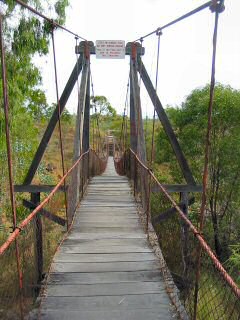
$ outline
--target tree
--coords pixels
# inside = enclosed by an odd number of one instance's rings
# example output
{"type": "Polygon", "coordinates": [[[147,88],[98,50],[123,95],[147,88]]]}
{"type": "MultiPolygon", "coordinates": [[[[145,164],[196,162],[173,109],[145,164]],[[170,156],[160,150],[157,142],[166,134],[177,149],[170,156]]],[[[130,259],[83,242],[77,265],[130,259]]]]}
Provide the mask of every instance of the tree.
{"type": "Polygon", "coordinates": [[[117,115],[116,110],[112,107],[110,103],[105,96],[92,96],[91,99],[90,103],[90,107],[96,112],[94,113],[100,117],[100,118],[104,116],[105,117],[113,117],[117,115]]]}
{"type": "MultiPolygon", "coordinates": [[[[16,2],[11,0],[6,0],[7,8],[6,18],[4,20],[4,32],[8,83],[11,131],[13,150],[15,171],[15,175],[17,182],[23,177],[37,146],[37,131],[35,123],[43,118],[49,108],[47,104],[47,100],[44,92],[41,88],[41,82],[42,80],[40,72],[33,62],[33,58],[39,55],[47,55],[49,48],[49,42],[52,28],[50,24],[16,4],[16,2]]],[[[68,4],[68,0],[56,0],[48,1],[30,0],[25,2],[33,6],[42,13],[48,15],[49,11],[56,17],[57,22],[64,23],[65,19],[65,9],[68,4]]],[[[2,150],[1,154],[5,154],[6,149],[5,144],[3,114],[3,108],[0,109],[0,137],[2,150]]],[[[4,167],[5,157],[0,160],[0,165],[4,167]]],[[[2,90],[0,90],[0,98],[2,101],[2,90]]]]}
{"type": "MultiPolygon", "coordinates": [[[[211,223],[213,232],[212,236],[216,253],[219,258],[224,259],[229,255],[229,243],[239,241],[239,217],[238,213],[240,182],[240,129],[239,125],[240,119],[240,92],[229,87],[217,83],[215,91],[213,114],[213,121],[209,170],[208,200],[207,211],[207,215],[211,217],[211,223]]],[[[187,98],[180,108],[169,108],[167,112],[171,120],[180,143],[193,171],[194,175],[199,183],[201,183],[204,158],[204,150],[207,122],[207,111],[209,99],[209,85],[203,88],[194,90],[187,98]]],[[[178,182],[182,179],[176,165],[173,161],[174,157],[170,149],[165,134],[162,130],[158,137],[157,143],[160,156],[157,161],[161,162],[165,161],[171,163],[172,175],[178,172],[177,177],[178,182]],[[168,147],[163,151],[162,145],[167,145],[168,147]]]]}
{"type": "MultiPolygon", "coordinates": [[[[38,143],[38,130],[37,125],[48,108],[46,97],[44,92],[41,87],[41,74],[37,67],[33,64],[33,59],[40,55],[47,55],[49,48],[49,43],[51,35],[52,26],[47,22],[19,6],[14,0],[6,0],[7,10],[4,20],[4,33],[9,99],[9,118],[10,124],[13,155],[14,183],[21,183],[24,176],[34,154],[38,143]]],[[[0,110],[0,187],[1,191],[0,196],[0,207],[4,208],[8,201],[7,192],[2,190],[8,190],[7,185],[8,178],[6,162],[6,147],[3,109],[1,105],[0,110]]],[[[34,7],[42,13],[48,15],[50,11],[58,23],[64,23],[65,17],[65,9],[68,4],[68,0],[53,0],[49,1],[43,0],[29,0],[23,1],[34,7]]],[[[2,105],[2,91],[0,89],[0,100],[2,105]]]]}

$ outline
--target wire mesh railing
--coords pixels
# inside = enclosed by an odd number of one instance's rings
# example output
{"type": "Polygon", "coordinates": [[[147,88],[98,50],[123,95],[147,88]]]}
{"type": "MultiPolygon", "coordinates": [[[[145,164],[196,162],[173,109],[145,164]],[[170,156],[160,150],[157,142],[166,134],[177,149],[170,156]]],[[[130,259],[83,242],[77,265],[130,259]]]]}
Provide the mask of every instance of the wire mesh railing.
{"type": "MultiPolygon", "coordinates": [[[[181,318],[217,320],[228,319],[240,320],[240,290],[231,277],[218,260],[213,252],[197,229],[190,220],[187,207],[177,193],[172,193],[171,196],[159,182],[151,170],[140,161],[137,156],[132,150],[127,150],[122,159],[115,159],[115,168],[119,174],[128,176],[132,183],[136,200],[144,208],[144,202],[150,203],[144,211],[145,223],[149,237],[151,237],[152,227],[157,236],[164,260],[164,264],[161,264],[163,274],[169,294],[173,301],[181,318]],[[141,176],[145,177],[149,186],[149,193],[143,192],[143,189],[138,186],[141,184],[141,176]],[[172,293],[177,291],[178,299],[175,299],[172,293]],[[201,251],[200,266],[198,263],[199,251],[201,251]],[[172,284],[169,278],[173,280],[172,284]],[[176,301],[180,301],[179,305],[176,301]]],[[[191,198],[187,200],[191,203],[191,198]]]]}
{"type": "Polygon", "coordinates": [[[37,308],[39,292],[44,287],[44,283],[54,255],[72,222],[76,208],[85,191],[88,181],[91,177],[102,173],[105,169],[107,158],[100,158],[94,151],[89,150],[81,156],[48,195],[38,193],[32,194],[30,200],[24,200],[26,206],[31,209],[31,213],[27,216],[7,238],[3,237],[0,246],[0,319],[23,319],[30,310],[37,308]],[[68,207],[66,220],[66,215],[64,193],[64,181],[67,188],[67,199],[68,207]]]}

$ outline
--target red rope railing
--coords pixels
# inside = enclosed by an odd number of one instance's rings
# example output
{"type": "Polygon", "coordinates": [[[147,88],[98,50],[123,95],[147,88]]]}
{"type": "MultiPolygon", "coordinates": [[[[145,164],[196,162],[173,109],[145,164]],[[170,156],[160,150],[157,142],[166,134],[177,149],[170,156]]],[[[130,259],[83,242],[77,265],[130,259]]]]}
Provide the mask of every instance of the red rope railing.
{"type": "MultiPolygon", "coordinates": [[[[76,162],[73,165],[65,174],[60,180],[58,183],[44,200],[23,220],[15,229],[5,242],[0,248],[0,256],[6,251],[14,240],[18,237],[20,233],[41,210],[53,197],[62,185],[66,179],[71,173],[78,165],[81,161],[83,157],[89,154],[90,150],[88,150],[80,156],[76,162]]],[[[102,172],[105,168],[105,160],[104,162],[100,169],[102,172]]],[[[93,151],[92,151],[95,155],[96,156],[98,155],[93,151]]]]}
{"type": "Polygon", "coordinates": [[[240,299],[240,290],[236,283],[235,282],[222,265],[220,261],[219,261],[210,247],[206,242],[203,237],[192,223],[186,216],[184,213],[171,196],[159,181],[154,174],[151,169],[146,166],[139,158],[135,152],[131,149],[130,148],[130,152],[133,154],[137,161],[140,166],[145,170],[146,170],[153,180],[155,182],[162,192],[172,204],[173,206],[176,210],[180,217],[186,224],[193,233],[194,235],[198,240],[202,248],[209,256],[216,268],[221,274],[224,279],[232,289],[236,296],[240,299]]]}

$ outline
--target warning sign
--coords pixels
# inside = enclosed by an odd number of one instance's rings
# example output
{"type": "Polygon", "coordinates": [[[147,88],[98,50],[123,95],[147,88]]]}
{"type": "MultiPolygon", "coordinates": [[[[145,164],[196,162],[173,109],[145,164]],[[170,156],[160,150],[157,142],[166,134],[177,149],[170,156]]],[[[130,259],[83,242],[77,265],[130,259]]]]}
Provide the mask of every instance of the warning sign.
{"type": "Polygon", "coordinates": [[[125,41],[119,40],[97,40],[96,43],[96,58],[101,59],[124,59],[125,57],[125,41]]]}

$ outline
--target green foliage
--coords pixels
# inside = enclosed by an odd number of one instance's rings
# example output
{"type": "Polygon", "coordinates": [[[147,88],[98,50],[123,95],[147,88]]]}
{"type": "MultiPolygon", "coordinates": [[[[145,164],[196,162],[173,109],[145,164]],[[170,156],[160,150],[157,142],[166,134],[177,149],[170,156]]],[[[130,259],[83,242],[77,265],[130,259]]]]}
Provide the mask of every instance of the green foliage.
{"type": "MultiPolygon", "coordinates": [[[[224,86],[217,83],[215,91],[213,110],[213,114],[210,157],[209,166],[209,181],[208,190],[207,223],[210,216],[213,229],[206,227],[206,235],[214,246],[217,254],[219,258],[224,259],[229,256],[229,244],[239,241],[239,233],[234,222],[238,214],[240,182],[240,129],[239,125],[240,121],[240,91],[232,89],[230,86],[224,86]]],[[[206,87],[194,90],[187,98],[180,108],[168,108],[167,112],[184,153],[189,162],[196,180],[201,184],[204,161],[205,144],[207,125],[207,113],[209,101],[209,86],[204,86],[206,87]]],[[[157,159],[158,163],[168,163],[170,168],[172,177],[175,177],[175,182],[182,182],[183,180],[170,145],[165,134],[162,129],[158,135],[157,140],[157,159]]]]}
{"type": "MultiPolygon", "coordinates": [[[[53,113],[57,106],[54,102],[51,106],[47,106],[44,111],[43,115],[45,120],[49,121],[49,120],[51,117],[53,113]]],[[[67,123],[70,123],[72,119],[73,116],[71,115],[67,109],[64,109],[64,110],[61,115],[61,121],[63,121],[67,123]]]]}
{"type": "MultiPolygon", "coordinates": [[[[33,60],[42,55],[46,55],[49,50],[49,42],[52,30],[52,26],[47,22],[18,5],[15,0],[7,0],[7,13],[4,19],[4,34],[8,85],[9,103],[9,119],[11,138],[11,143],[13,159],[14,183],[18,184],[22,183],[37,147],[39,138],[38,125],[43,122],[51,107],[48,106],[45,94],[41,87],[42,78],[39,69],[34,65],[33,60]]],[[[0,190],[4,190],[0,193],[0,205],[3,212],[0,219],[7,218],[7,214],[9,205],[8,182],[8,177],[5,132],[5,124],[3,108],[2,90],[0,90],[0,99],[1,103],[0,116],[0,190]]],[[[42,13],[48,16],[50,8],[58,23],[63,23],[65,20],[65,9],[68,4],[68,0],[53,0],[49,1],[43,0],[29,0],[25,2],[32,6],[42,13]]],[[[19,211],[18,216],[24,216],[25,212],[19,211]]]]}
{"type": "Polygon", "coordinates": [[[231,254],[229,258],[226,263],[226,265],[231,272],[232,273],[236,275],[235,277],[238,284],[240,285],[240,243],[238,243],[238,244],[230,246],[231,252],[231,254]]]}
{"type": "Polygon", "coordinates": [[[95,112],[95,116],[99,116],[99,118],[104,117],[115,117],[117,113],[116,114],[116,110],[112,107],[110,103],[105,96],[97,96],[93,97],[92,95],[90,103],[90,108],[93,108],[95,112]]]}
{"type": "Polygon", "coordinates": [[[96,123],[98,121],[100,129],[102,136],[105,136],[109,132],[118,138],[120,138],[122,121],[122,116],[118,115],[115,109],[115,108],[112,107],[110,103],[105,96],[94,96],[96,97],[91,97],[90,106],[94,113],[92,115],[90,119],[96,123]]]}
{"type": "Polygon", "coordinates": [[[69,5],[69,1],[67,0],[60,0],[56,2],[55,7],[56,12],[58,15],[59,16],[58,21],[59,24],[64,24],[66,19],[65,8],[69,5]]]}

